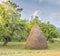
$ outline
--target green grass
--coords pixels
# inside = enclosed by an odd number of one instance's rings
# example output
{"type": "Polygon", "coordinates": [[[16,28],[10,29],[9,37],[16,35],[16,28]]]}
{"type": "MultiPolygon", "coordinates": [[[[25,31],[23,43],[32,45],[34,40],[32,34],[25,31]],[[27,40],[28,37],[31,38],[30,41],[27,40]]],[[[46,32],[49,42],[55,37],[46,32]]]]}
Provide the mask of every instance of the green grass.
{"type": "MultiPolygon", "coordinates": [[[[6,46],[2,46],[3,44],[3,42],[0,42],[0,51],[2,49],[6,49],[19,50],[32,50],[30,49],[25,49],[25,42],[9,42],[6,46]]],[[[56,42],[54,43],[48,43],[48,49],[45,50],[60,50],[60,42],[56,42]]],[[[35,50],[37,49],[32,49],[35,50]]]]}
{"type": "MultiPolygon", "coordinates": [[[[27,54],[25,55],[28,56],[31,54],[31,56],[33,56],[33,54],[34,54],[38,55],[39,53],[39,56],[41,55],[40,54],[43,56],[43,54],[49,53],[48,54],[51,52],[55,54],[56,50],[57,51],[59,52],[55,55],[60,54],[59,51],[60,53],[60,42],[50,43],[48,43],[48,46],[49,48],[45,50],[42,50],[38,49],[40,50],[32,49],[25,49],[25,42],[10,42],[6,45],[8,46],[2,46],[3,42],[0,42],[0,56],[3,56],[1,55],[6,56],[21,56],[19,55],[24,56],[26,56],[23,54],[27,54]]],[[[44,54],[44,56],[45,56],[45,55],[44,54]]],[[[54,56],[54,55],[53,54],[53,56],[54,56]]]]}

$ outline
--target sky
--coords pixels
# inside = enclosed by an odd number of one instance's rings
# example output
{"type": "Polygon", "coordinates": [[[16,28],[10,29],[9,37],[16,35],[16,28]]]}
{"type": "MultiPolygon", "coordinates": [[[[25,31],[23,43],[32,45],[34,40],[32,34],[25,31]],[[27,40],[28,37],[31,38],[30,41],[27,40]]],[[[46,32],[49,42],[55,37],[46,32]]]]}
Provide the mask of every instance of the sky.
{"type": "MultiPolygon", "coordinates": [[[[22,9],[23,7],[23,11],[21,12],[22,16],[23,19],[27,19],[30,20],[31,18],[32,15],[33,17],[37,15],[38,17],[39,15],[40,20],[45,23],[49,21],[49,22],[57,27],[60,27],[60,0],[10,0],[20,6],[22,9]]],[[[1,1],[3,0],[0,0],[1,1]]]]}

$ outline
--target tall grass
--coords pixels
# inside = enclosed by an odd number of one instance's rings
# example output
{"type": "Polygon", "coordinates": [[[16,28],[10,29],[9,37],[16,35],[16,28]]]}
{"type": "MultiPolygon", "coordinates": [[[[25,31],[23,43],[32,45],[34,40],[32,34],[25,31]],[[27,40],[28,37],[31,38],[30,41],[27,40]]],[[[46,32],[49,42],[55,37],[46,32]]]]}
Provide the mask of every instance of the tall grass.
{"type": "Polygon", "coordinates": [[[32,49],[25,49],[25,42],[10,42],[6,45],[8,46],[2,46],[3,42],[0,42],[0,56],[3,56],[1,55],[6,56],[41,56],[39,55],[44,56],[59,56],[60,54],[60,43],[58,42],[52,43],[48,43],[48,46],[49,48],[45,50],[42,50],[38,49],[40,50],[32,49]]]}

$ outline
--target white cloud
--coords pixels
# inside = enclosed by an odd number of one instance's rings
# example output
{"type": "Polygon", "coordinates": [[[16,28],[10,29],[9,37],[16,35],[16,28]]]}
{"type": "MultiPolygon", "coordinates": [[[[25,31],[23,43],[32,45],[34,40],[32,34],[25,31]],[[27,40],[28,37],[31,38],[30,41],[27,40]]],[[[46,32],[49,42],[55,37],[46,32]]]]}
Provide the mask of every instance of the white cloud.
{"type": "Polygon", "coordinates": [[[39,2],[43,2],[45,0],[39,0],[39,2]]]}
{"type": "Polygon", "coordinates": [[[33,14],[33,18],[35,18],[37,15],[39,18],[40,14],[40,10],[36,10],[33,14]]]}
{"type": "Polygon", "coordinates": [[[0,4],[1,4],[3,0],[0,0],[0,4]]]}
{"type": "Polygon", "coordinates": [[[41,2],[40,3],[45,1],[50,3],[59,4],[60,4],[60,0],[37,0],[41,2]]]}
{"type": "Polygon", "coordinates": [[[60,4],[60,0],[46,0],[49,2],[57,4],[60,4]]]}
{"type": "Polygon", "coordinates": [[[60,27],[60,13],[51,13],[48,17],[46,16],[47,19],[44,20],[48,21],[49,21],[49,22],[57,27],[60,27]]]}
{"type": "Polygon", "coordinates": [[[2,1],[6,2],[10,0],[0,0],[0,3],[1,5],[2,1]]]}
{"type": "Polygon", "coordinates": [[[9,0],[4,0],[2,1],[7,2],[9,0]]]}
{"type": "Polygon", "coordinates": [[[9,0],[0,0],[0,2],[4,1],[5,2],[9,0]]]}
{"type": "Polygon", "coordinates": [[[33,1],[37,1],[41,3],[43,2],[47,2],[51,3],[60,4],[60,0],[35,0],[33,1]]]}

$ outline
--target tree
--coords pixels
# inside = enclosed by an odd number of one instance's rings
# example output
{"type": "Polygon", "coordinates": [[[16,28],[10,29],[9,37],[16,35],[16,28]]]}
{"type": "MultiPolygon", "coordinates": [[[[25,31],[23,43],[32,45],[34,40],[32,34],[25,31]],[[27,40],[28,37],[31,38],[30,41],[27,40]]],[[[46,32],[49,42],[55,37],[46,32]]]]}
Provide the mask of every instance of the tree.
{"type": "Polygon", "coordinates": [[[48,41],[53,42],[54,42],[54,38],[59,38],[60,36],[59,32],[58,31],[55,26],[50,24],[51,23],[44,24],[43,22],[42,27],[43,28],[41,28],[47,38],[48,41]]]}
{"type": "Polygon", "coordinates": [[[11,39],[11,38],[16,30],[18,30],[17,24],[18,25],[19,25],[21,14],[19,13],[23,10],[16,5],[16,4],[9,1],[5,2],[2,2],[2,4],[0,4],[0,30],[1,28],[0,32],[0,34],[1,32],[0,37],[3,37],[5,41],[3,45],[6,45],[8,41],[9,42],[11,39]]]}

